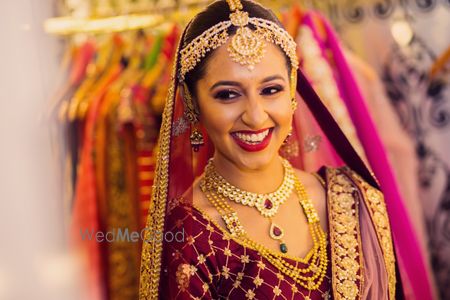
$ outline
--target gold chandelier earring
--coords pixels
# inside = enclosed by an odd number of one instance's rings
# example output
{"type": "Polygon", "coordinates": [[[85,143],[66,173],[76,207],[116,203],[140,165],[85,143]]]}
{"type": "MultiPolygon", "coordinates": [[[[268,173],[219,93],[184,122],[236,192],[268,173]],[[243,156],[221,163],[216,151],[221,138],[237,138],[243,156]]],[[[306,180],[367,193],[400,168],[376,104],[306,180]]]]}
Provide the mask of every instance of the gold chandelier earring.
{"type": "Polygon", "coordinates": [[[290,159],[295,157],[299,155],[299,145],[296,139],[291,137],[293,134],[292,129],[292,125],[291,128],[280,149],[279,154],[283,157],[287,159],[290,159]]]}
{"type": "Polygon", "coordinates": [[[286,137],[283,142],[283,146],[284,146],[290,143],[289,142],[289,141],[292,135],[292,125],[286,137]]]}
{"type": "Polygon", "coordinates": [[[195,124],[192,124],[192,126],[190,138],[191,146],[194,152],[198,152],[200,147],[204,145],[204,140],[203,135],[199,129],[197,128],[195,124]]]}
{"type": "Polygon", "coordinates": [[[198,128],[197,124],[199,123],[198,113],[196,111],[193,103],[193,99],[186,84],[187,83],[183,83],[183,97],[186,109],[185,114],[186,118],[190,121],[191,125],[191,129],[190,140],[191,146],[194,152],[198,152],[201,146],[204,145],[204,140],[202,132],[198,128]]]}

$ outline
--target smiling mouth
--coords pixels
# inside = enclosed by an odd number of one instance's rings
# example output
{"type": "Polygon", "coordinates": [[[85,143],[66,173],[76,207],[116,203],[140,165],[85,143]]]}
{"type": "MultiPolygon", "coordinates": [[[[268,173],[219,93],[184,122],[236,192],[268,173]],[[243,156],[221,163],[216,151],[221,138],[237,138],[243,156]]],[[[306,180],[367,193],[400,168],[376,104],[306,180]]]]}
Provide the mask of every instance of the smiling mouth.
{"type": "Polygon", "coordinates": [[[232,133],[234,137],[238,138],[239,140],[243,142],[251,145],[255,145],[261,143],[269,134],[273,128],[268,128],[261,131],[254,132],[246,131],[240,131],[232,133]]]}
{"type": "Polygon", "coordinates": [[[269,144],[271,139],[272,133],[274,128],[273,127],[255,131],[238,131],[231,133],[231,135],[235,141],[243,150],[251,152],[260,151],[266,148],[269,144]]]}

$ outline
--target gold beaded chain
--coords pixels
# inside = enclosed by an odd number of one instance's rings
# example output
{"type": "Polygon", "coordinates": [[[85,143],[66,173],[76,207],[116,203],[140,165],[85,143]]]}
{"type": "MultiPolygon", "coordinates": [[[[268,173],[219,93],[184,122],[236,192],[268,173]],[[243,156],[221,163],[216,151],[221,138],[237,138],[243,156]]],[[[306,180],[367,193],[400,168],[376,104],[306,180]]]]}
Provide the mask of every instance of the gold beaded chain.
{"type": "Polygon", "coordinates": [[[313,242],[313,247],[310,253],[303,259],[298,260],[308,266],[305,268],[300,268],[293,264],[287,261],[284,254],[274,251],[250,239],[244,229],[236,213],[226,201],[225,197],[217,192],[211,185],[206,184],[211,181],[206,172],[204,177],[200,183],[200,187],[207,199],[218,211],[225,223],[232,237],[236,239],[243,245],[257,251],[273,265],[283,273],[293,279],[296,283],[309,290],[315,290],[319,288],[325,276],[328,265],[328,260],[326,235],[320,225],[320,221],[317,213],[304,187],[294,173],[294,186],[299,198],[299,202],[307,218],[309,228],[313,242]]]}

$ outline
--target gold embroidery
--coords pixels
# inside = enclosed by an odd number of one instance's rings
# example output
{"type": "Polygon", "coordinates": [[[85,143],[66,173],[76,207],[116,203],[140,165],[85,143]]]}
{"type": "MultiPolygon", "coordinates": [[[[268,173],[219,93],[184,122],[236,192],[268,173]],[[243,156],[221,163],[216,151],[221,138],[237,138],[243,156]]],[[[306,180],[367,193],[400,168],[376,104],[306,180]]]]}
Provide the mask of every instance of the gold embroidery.
{"type": "Polygon", "coordinates": [[[207,283],[204,283],[202,286],[204,292],[206,293],[209,289],[209,287],[207,283]]]}
{"type": "Polygon", "coordinates": [[[230,249],[229,248],[225,248],[224,251],[224,255],[227,256],[231,256],[232,254],[230,249]]]}
{"type": "Polygon", "coordinates": [[[257,265],[260,269],[264,270],[266,266],[264,263],[265,262],[259,261],[257,265]]]}
{"type": "Polygon", "coordinates": [[[237,280],[233,283],[233,287],[236,288],[238,288],[240,286],[241,282],[242,281],[237,280]]]}
{"type": "Polygon", "coordinates": [[[283,274],[279,273],[276,274],[276,275],[279,280],[283,280],[284,278],[283,274]]]}
{"type": "Polygon", "coordinates": [[[203,264],[206,260],[203,254],[200,254],[197,258],[198,262],[201,264],[203,264]]]}
{"type": "Polygon", "coordinates": [[[223,278],[228,279],[229,277],[229,273],[230,269],[228,267],[224,266],[222,268],[222,272],[221,274],[225,277],[223,278]]]}
{"type": "Polygon", "coordinates": [[[244,263],[249,263],[249,256],[247,255],[241,255],[241,262],[244,263]]]}
{"type": "Polygon", "coordinates": [[[254,299],[255,295],[255,293],[251,290],[249,289],[246,294],[246,298],[249,299],[254,299]]]}
{"type": "Polygon", "coordinates": [[[261,285],[263,285],[261,284],[265,281],[263,279],[258,276],[253,280],[253,282],[257,287],[261,285]]]}
{"type": "Polygon", "coordinates": [[[328,192],[328,210],[330,226],[330,241],[332,245],[332,263],[333,277],[332,281],[335,299],[359,299],[363,279],[362,272],[362,258],[359,227],[358,224],[358,202],[355,198],[352,193],[354,189],[350,180],[337,169],[328,169],[327,174],[329,187],[328,192]]]}
{"type": "Polygon", "coordinates": [[[191,275],[191,269],[189,264],[180,264],[177,269],[176,274],[176,281],[180,290],[181,291],[185,291],[189,284],[189,282],[191,275]]]}
{"type": "Polygon", "coordinates": [[[277,286],[275,286],[273,290],[273,293],[277,296],[281,295],[281,289],[277,286]]]}
{"type": "Polygon", "coordinates": [[[350,173],[363,192],[364,199],[366,203],[374,225],[380,245],[384,255],[384,260],[388,276],[389,292],[389,299],[395,299],[396,278],[395,261],[395,256],[393,248],[390,226],[389,220],[383,195],[380,191],[374,188],[364,181],[360,176],[348,169],[350,173]]]}
{"type": "MultiPolygon", "coordinates": [[[[158,144],[159,150],[155,173],[155,179],[152,194],[152,200],[150,204],[149,213],[146,228],[150,228],[153,230],[146,230],[144,241],[148,241],[143,244],[141,270],[141,276],[139,294],[140,299],[157,299],[158,295],[161,267],[162,239],[152,239],[150,236],[151,232],[163,232],[164,224],[164,219],[168,187],[168,180],[169,162],[168,157],[169,152],[172,115],[174,104],[174,83],[173,79],[169,89],[163,114],[158,144]]],[[[172,78],[175,78],[177,63],[173,64],[172,78]]],[[[174,61],[178,62],[178,50],[175,55],[174,61]]]]}
{"type": "Polygon", "coordinates": [[[214,228],[208,223],[206,227],[207,230],[211,232],[215,231],[214,230],[214,228]]]}
{"type": "Polygon", "coordinates": [[[238,272],[237,276],[237,280],[242,280],[244,275],[244,273],[242,272],[238,272]]]}

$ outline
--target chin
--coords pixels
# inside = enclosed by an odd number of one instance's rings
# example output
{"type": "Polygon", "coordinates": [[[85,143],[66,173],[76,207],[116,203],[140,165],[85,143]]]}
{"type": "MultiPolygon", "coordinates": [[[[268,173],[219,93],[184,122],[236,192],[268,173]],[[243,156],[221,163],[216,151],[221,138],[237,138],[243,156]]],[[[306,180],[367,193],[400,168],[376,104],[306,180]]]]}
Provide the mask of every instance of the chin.
{"type": "Polygon", "coordinates": [[[238,155],[235,151],[228,159],[233,162],[236,166],[242,169],[255,170],[259,170],[264,169],[270,165],[278,156],[278,151],[275,151],[275,149],[264,149],[267,151],[262,151],[259,153],[241,153],[244,151],[240,150],[238,155]]]}
{"type": "Polygon", "coordinates": [[[269,166],[279,155],[279,149],[282,143],[278,141],[277,131],[272,135],[269,143],[264,148],[260,149],[257,147],[246,147],[246,145],[242,146],[242,143],[236,142],[235,138],[231,138],[216,147],[216,151],[215,158],[225,161],[234,165],[239,169],[256,170],[260,170],[269,166]]]}

